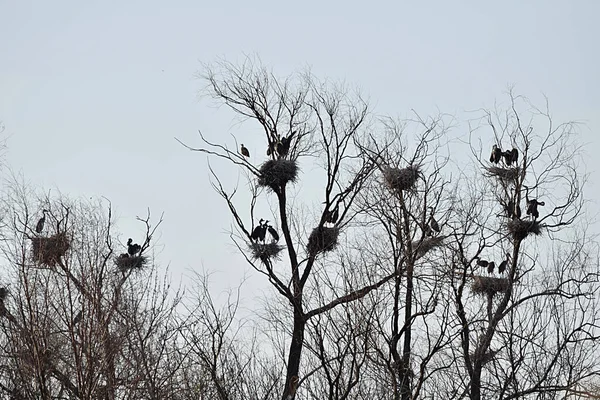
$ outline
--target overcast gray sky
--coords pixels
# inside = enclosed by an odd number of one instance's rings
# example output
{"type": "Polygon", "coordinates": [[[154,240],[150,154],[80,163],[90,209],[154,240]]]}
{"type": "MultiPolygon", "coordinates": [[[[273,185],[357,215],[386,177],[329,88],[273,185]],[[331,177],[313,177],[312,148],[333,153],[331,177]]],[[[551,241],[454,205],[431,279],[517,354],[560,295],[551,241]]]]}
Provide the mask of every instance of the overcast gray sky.
{"type": "MultiPolygon", "coordinates": [[[[342,79],[361,88],[372,99],[376,113],[406,114],[412,107],[425,116],[441,111],[458,115],[465,110],[492,105],[495,99],[501,99],[508,84],[514,84],[517,92],[538,101],[545,92],[557,120],[583,120],[582,140],[590,143],[591,152],[598,148],[597,135],[600,129],[600,23],[600,1],[578,1],[320,1],[227,1],[14,1],[0,0],[0,118],[9,134],[7,163],[36,185],[79,196],[107,196],[115,206],[125,238],[137,232],[132,219],[150,207],[155,215],[165,211],[160,259],[176,276],[187,269],[201,267],[223,271],[219,279],[238,279],[248,268],[230,243],[226,232],[232,219],[209,185],[205,156],[185,151],[172,137],[198,145],[197,129],[213,136],[233,132],[244,143],[241,131],[231,122],[232,114],[216,110],[196,97],[201,84],[195,77],[203,62],[211,62],[220,57],[241,61],[244,54],[256,54],[277,73],[286,74],[310,65],[316,76],[342,79]]],[[[592,175],[599,170],[600,157],[591,157],[587,166],[592,175]]],[[[598,185],[591,185],[586,196],[594,201],[599,197],[598,185]]]]}

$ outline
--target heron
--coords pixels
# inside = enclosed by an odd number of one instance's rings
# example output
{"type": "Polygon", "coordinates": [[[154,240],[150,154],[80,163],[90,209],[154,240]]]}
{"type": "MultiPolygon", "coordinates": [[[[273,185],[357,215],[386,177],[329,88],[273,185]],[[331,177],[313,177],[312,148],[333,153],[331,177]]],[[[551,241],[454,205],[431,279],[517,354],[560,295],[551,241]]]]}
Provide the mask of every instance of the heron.
{"type": "Polygon", "coordinates": [[[337,221],[339,217],[339,203],[338,206],[337,204],[333,210],[334,211],[328,211],[326,214],[325,218],[326,222],[333,223],[334,225],[337,221]]]}
{"type": "Polygon", "coordinates": [[[430,226],[435,232],[439,233],[441,229],[439,224],[435,218],[434,219],[433,210],[434,212],[433,207],[430,207],[431,211],[430,212],[430,226]]]}
{"type": "Polygon", "coordinates": [[[502,261],[498,267],[498,271],[501,275],[505,271],[510,257],[508,253],[506,253],[506,259],[502,261]]]}
{"type": "Polygon", "coordinates": [[[545,202],[540,202],[536,199],[529,199],[528,192],[529,192],[529,188],[528,187],[524,185],[526,189],[526,202],[527,206],[526,213],[527,215],[531,215],[536,220],[539,216],[539,212],[537,208],[539,204],[539,206],[545,206],[545,202]]]}
{"type": "Polygon", "coordinates": [[[487,268],[487,272],[490,274],[492,274],[494,271],[495,267],[495,263],[492,261],[491,260],[488,264],[487,268]]]}
{"type": "Polygon", "coordinates": [[[133,257],[134,256],[141,251],[141,246],[138,244],[137,243],[135,244],[131,243],[133,242],[132,238],[129,238],[127,242],[128,250],[128,254],[133,257]]]}
{"type": "Polygon", "coordinates": [[[265,221],[261,218],[259,221],[259,225],[254,228],[250,236],[250,239],[258,241],[260,237],[262,229],[263,229],[263,221],[265,221]]]}
{"type": "Polygon", "coordinates": [[[240,150],[242,155],[246,157],[250,157],[250,155],[249,150],[243,145],[245,144],[241,144],[241,148],[240,150]]]}
{"type": "Polygon", "coordinates": [[[510,166],[512,162],[513,158],[513,155],[511,150],[507,150],[503,152],[501,152],[504,162],[507,166],[510,166]]]}
{"type": "Polygon", "coordinates": [[[518,150],[515,148],[513,148],[511,152],[511,159],[512,163],[517,164],[518,164],[518,160],[519,154],[518,150]]]}
{"type": "Polygon", "coordinates": [[[259,240],[263,242],[265,241],[265,238],[267,230],[269,225],[268,226],[268,222],[270,221],[266,220],[259,231],[258,236],[259,234],[259,240]]]}
{"type": "Polygon", "coordinates": [[[281,157],[285,157],[289,151],[291,143],[292,137],[296,134],[297,130],[294,130],[289,136],[285,137],[283,137],[277,146],[277,151],[281,157]]]}
{"type": "Polygon", "coordinates": [[[278,233],[272,226],[268,225],[267,228],[269,233],[277,243],[278,239],[279,241],[279,237],[278,233]]]}
{"type": "Polygon", "coordinates": [[[490,157],[490,162],[497,164],[498,164],[502,156],[502,150],[495,144],[494,143],[490,157]]]}
{"type": "Polygon", "coordinates": [[[44,227],[46,217],[46,213],[49,212],[48,210],[44,209],[43,212],[43,216],[38,220],[35,230],[37,234],[41,233],[44,227]]]}
{"type": "Polygon", "coordinates": [[[75,325],[79,323],[82,319],[82,311],[80,310],[77,314],[73,320],[73,325],[75,325]]]}
{"type": "Polygon", "coordinates": [[[479,257],[475,257],[476,261],[477,260],[476,264],[481,267],[484,268],[486,268],[488,265],[489,264],[488,261],[484,260],[479,257]]]}

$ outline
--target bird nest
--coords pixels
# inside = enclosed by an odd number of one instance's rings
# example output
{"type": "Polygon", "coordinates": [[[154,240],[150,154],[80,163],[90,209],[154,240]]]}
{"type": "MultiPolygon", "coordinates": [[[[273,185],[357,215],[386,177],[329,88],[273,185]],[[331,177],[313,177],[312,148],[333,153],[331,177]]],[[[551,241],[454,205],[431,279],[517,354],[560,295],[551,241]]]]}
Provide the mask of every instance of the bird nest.
{"type": "Polygon", "coordinates": [[[536,235],[540,235],[542,226],[537,220],[528,220],[512,219],[507,223],[507,227],[509,231],[513,236],[517,240],[521,240],[525,239],[528,235],[532,234],[536,235]]]}
{"type": "Polygon", "coordinates": [[[64,256],[70,247],[70,243],[66,233],[65,232],[61,232],[49,237],[38,237],[32,238],[32,245],[33,260],[40,264],[52,267],[55,266],[62,256],[64,256]]]}
{"type": "Polygon", "coordinates": [[[319,226],[313,230],[309,237],[307,249],[310,255],[315,255],[321,252],[327,252],[333,250],[338,245],[339,228],[335,227],[331,227],[319,226]]]}
{"type": "Polygon", "coordinates": [[[419,166],[411,166],[401,169],[397,168],[387,167],[383,168],[383,173],[384,179],[389,188],[398,192],[405,190],[410,190],[414,188],[419,177],[422,175],[419,166]]]}
{"type": "Polygon", "coordinates": [[[259,169],[260,175],[258,179],[258,185],[269,188],[273,191],[276,191],[285,186],[289,182],[295,182],[298,174],[298,167],[296,161],[292,160],[279,159],[277,160],[269,160],[262,164],[259,169]]]}
{"type": "Polygon", "coordinates": [[[508,168],[503,168],[494,166],[490,166],[485,168],[487,172],[487,177],[496,177],[504,181],[515,181],[518,179],[520,172],[520,167],[508,168]]]}
{"type": "Polygon", "coordinates": [[[127,253],[123,253],[116,258],[115,262],[118,268],[122,272],[127,272],[133,270],[140,270],[144,268],[147,264],[148,260],[146,256],[139,255],[131,256],[127,253]]]}
{"type": "Polygon", "coordinates": [[[488,294],[493,295],[501,292],[505,292],[509,289],[510,285],[508,278],[501,278],[481,276],[475,276],[474,281],[472,285],[472,292],[479,294],[488,294]]]}
{"type": "Polygon", "coordinates": [[[413,250],[417,255],[417,259],[423,256],[428,252],[433,249],[440,246],[443,242],[445,238],[442,236],[435,236],[426,238],[421,241],[414,241],[410,244],[413,250]]]}
{"type": "Polygon", "coordinates": [[[279,259],[279,254],[285,247],[273,242],[269,243],[265,243],[251,242],[249,245],[251,251],[254,259],[259,259],[265,263],[271,259],[279,259]]]}

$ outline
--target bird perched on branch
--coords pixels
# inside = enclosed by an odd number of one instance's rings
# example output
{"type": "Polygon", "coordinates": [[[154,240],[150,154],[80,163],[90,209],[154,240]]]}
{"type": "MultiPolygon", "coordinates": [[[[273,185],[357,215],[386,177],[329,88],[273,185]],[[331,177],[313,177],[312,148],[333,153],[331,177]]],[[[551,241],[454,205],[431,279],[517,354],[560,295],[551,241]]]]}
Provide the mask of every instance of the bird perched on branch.
{"type": "Polygon", "coordinates": [[[249,150],[243,145],[245,144],[241,144],[241,146],[240,150],[241,154],[245,157],[250,157],[250,155],[249,150]]]}
{"type": "Polygon", "coordinates": [[[294,130],[288,137],[283,137],[279,143],[277,143],[277,151],[280,157],[284,157],[288,154],[293,136],[298,132],[294,130]]]}
{"type": "Polygon", "coordinates": [[[497,164],[498,164],[503,154],[501,149],[495,144],[494,143],[490,157],[490,162],[497,164]]]}
{"type": "Polygon", "coordinates": [[[510,256],[507,252],[506,254],[506,259],[502,261],[498,267],[498,271],[500,274],[504,273],[507,267],[510,256]]]}
{"type": "Polygon", "coordinates": [[[481,267],[483,268],[487,268],[489,263],[488,261],[484,260],[479,257],[475,257],[476,261],[477,260],[476,264],[481,267]]]}
{"type": "Polygon", "coordinates": [[[439,233],[441,229],[438,222],[437,221],[434,217],[433,213],[434,211],[433,207],[430,207],[431,211],[430,212],[430,221],[429,226],[430,224],[431,229],[437,233],[439,233]]]}
{"type": "Polygon", "coordinates": [[[45,208],[43,211],[43,215],[38,221],[35,228],[36,233],[38,233],[38,234],[42,232],[44,227],[46,217],[46,213],[50,211],[46,210],[45,208]]]}
{"type": "Polygon", "coordinates": [[[489,274],[492,274],[494,271],[495,267],[495,263],[492,261],[490,261],[487,266],[487,270],[489,274]]]}
{"type": "Polygon", "coordinates": [[[331,223],[334,224],[336,223],[339,217],[339,205],[340,204],[336,205],[334,209],[330,211],[327,211],[325,217],[325,222],[331,223]]]}
{"type": "Polygon", "coordinates": [[[133,257],[134,256],[141,251],[141,246],[138,244],[137,243],[135,244],[131,243],[133,242],[132,238],[129,238],[127,242],[128,250],[128,254],[133,257]]]}
{"type": "Polygon", "coordinates": [[[251,240],[260,241],[264,242],[266,234],[267,231],[269,226],[268,224],[268,220],[266,221],[262,219],[259,220],[259,225],[254,228],[250,236],[251,240]]]}
{"type": "Polygon", "coordinates": [[[269,233],[276,242],[279,240],[279,236],[278,233],[272,226],[268,225],[267,224],[267,228],[269,233]]]}
{"type": "Polygon", "coordinates": [[[528,192],[529,192],[529,188],[528,187],[524,185],[526,189],[526,202],[527,206],[526,213],[527,215],[531,215],[536,220],[539,216],[538,205],[541,206],[545,206],[545,202],[540,202],[536,199],[529,199],[528,192]]]}

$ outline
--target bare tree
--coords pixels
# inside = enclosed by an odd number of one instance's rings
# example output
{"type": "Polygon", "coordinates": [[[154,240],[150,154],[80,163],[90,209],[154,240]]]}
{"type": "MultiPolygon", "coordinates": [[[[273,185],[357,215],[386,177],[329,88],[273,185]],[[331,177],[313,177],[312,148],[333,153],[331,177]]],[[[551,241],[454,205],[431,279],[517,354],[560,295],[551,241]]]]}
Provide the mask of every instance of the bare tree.
{"type": "Polygon", "coordinates": [[[581,174],[575,127],[572,123],[554,124],[547,107],[539,109],[526,99],[510,92],[508,107],[483,112],[471,131],[486,129],[484,146],[486,150],[496,146],[491,155],[486,151],[481,157],[480,146],[473,147],[487,181],[478,180],[470,189],[471,196],[463,195],[457,211],[457,225],[463,228],[455,230],[452,285],[456,316],[460,324],[460,354],[462,365],[455,375],[464,377],[454,389],[457,399],[467,395],[470,399],[493,398],[559,398],[581,382],[598,373],[599,314],[597,310],[598,284],[598,249],[587,231],[582,190],[585,179],[581,174]]]}
{"type": "Polygon", "coordinates": [[[293,398],[297,388],[307,325],[309,320],[329,311],[339,305],[355,301],[393,278],[395,272],[335,297],[316,302],[304,295],[313,291],[316,274],[322,278],[329,273],[320,264],[338,244],[340,235],[347,234],[355,215],[353,208],[356,197],[376,169],[375,163],[363,154],[359,141],[365,136],[369,121],[368,105],[360,96],[354,96],[343,86],[322,83],[309,74],[280,79],[250,59],[240,66],[225,62],[206,67],[204,77],[207,83],[207,93],[230,108],[240,117],[256,122],[265,138],[265,156],[248,157],[247,149],[236,146],[233,150],[224,144],[211,142],[201,134],[203,145],[198,148],[187,147],[228,161],[246,171],[251,188],[250,210],[247,218],[233,201],[233,194],[226,191],[215,173],[213,182],[216,189],[228,205],[237,226],[237,233],[231,235],[254,269],[265,276],[290,307],[290,341],[286,364],[286,378],[282,393],[282,399],[293,398]],[[298,172],[302,161],[320,161],[324,170],[320,178],[324,187],[322,198],[324,205],[313,229],[308,229],[305,221],[301,221],[296,212],[298,206],[289,202],[293,184],[299,178],[298,172]],[[284,247],[274,238],[271,243],[264,237],[267,226],[254,224],[256,203],[267,195],[274,195],[277,199],[275,215],[264,219],[273,220],[277,217],[284,247]],[[285,247],[288,268],[284,271],[273,267],[285,247]],[[257,167],[252,160],[263,159],[257,167]]]}

